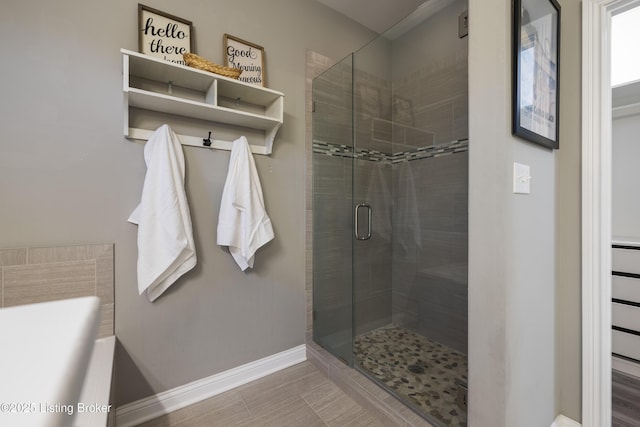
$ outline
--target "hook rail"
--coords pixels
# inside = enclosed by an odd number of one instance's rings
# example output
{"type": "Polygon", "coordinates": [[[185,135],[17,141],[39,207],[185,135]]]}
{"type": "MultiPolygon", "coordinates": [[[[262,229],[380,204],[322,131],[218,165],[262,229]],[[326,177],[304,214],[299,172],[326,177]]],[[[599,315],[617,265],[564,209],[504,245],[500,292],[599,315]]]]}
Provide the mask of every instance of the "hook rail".
{"type": "MultiPolygon", "coordinates": [[[[178,137],[182,145],[205,148],[230,151],[233,146],[233,141],[227,141],[212,139],[210,146],[203,145],[204,138],[200,137],[196,137],[187,135],[177,134],[178,137]]],[[[129,128],[129,132],[127,136],[128,139],[146,141],[150,138],[154,131],[136,128],[129,128]]],[[[253,145],[250,145],[251,152],[257,154],[268,155],[266,147],[253,145]]]]}

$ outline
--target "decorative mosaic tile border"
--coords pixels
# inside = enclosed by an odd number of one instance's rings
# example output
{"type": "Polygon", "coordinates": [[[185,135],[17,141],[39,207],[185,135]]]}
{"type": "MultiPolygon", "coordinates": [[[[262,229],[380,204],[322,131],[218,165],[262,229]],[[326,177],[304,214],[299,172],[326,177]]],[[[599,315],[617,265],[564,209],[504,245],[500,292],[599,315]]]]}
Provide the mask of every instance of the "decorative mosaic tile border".
{"type": "Polygon", "coordinates": [[[350,158],[353,157],[353,147],[345,145],[314,141],[313,144],[313,153],[322,154],[329,156],[338,157],[346,157],[350,158]]]}
{"type": "Polygon", "coordinates": [[[342,144],[338,144],[316,141],[313,142],[313,153],[322,154],[329,156],[352,158],[368,161],[393,164],[428,158],[437,157],[468,151],[468,139],[456,140],[446,144],[419,148],[415,150],[400,152],[390,155],[374,150],[356,150],[354,154],[353,147],[342,144]]]}

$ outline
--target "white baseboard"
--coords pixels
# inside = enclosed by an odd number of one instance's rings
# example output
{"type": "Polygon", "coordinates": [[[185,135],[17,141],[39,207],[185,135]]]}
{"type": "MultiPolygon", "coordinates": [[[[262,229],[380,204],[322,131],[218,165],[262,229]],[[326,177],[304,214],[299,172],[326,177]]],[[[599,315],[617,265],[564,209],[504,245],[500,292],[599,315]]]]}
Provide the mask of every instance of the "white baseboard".
{"type": "Polygon", "coordinates": [[[551,427],[581,427],[580,423],[574,420],[563,415],[558,415],[552,424],[551,427]]]}
{"type": "Polygon", "coordinates": [[[238,367],[175,388],[116,408],[116,425],[120,427],[131,427],[209,398],[221,393],[302,362],[306,360],[306,345],[301,345],[290,349],[238,367]]]}

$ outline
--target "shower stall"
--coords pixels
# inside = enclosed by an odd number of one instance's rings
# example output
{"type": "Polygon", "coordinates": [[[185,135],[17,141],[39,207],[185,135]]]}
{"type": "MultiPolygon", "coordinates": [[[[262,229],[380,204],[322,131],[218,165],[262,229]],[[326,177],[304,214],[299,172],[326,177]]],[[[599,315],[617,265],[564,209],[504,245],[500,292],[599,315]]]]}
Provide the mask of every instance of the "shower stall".
{"type": "Polygon", "coordinates": [[[466,16],[467,0],[429,0],[402,21],[313,80],[313,341],[374,381],[432,423],[439,425],[466,425],[467,358],[468,98],[466,16]]]}

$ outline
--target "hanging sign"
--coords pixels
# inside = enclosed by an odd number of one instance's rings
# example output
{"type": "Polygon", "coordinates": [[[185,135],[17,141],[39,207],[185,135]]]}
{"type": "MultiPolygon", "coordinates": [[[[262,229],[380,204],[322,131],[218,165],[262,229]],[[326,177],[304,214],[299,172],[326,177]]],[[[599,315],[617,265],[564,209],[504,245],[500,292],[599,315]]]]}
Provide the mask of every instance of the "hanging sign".
{"type": "Polygon", "coordinates": [[[232,36],[225,33],[224,38],[225,66],[233,68],[241,69],[242,73],[238,80],[254,85],[265,86],[265,69],[264,65],[265,61],[264,48],[260,46],[232,36]]]}
{"type": "Polygon", "coordinates": [[[185,64],[183,57],[184,53],[192,52],[192,22],[183,19],[140,4],[139,5],[139,49],[141,53],[156,57],[174,63],[185,64]]]}

